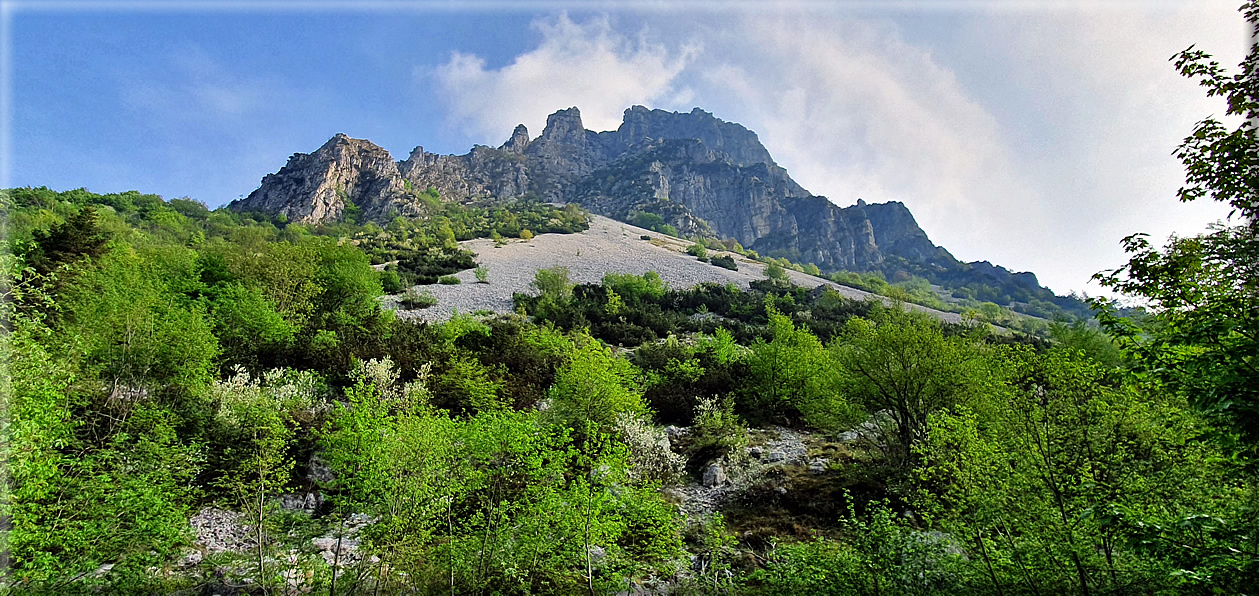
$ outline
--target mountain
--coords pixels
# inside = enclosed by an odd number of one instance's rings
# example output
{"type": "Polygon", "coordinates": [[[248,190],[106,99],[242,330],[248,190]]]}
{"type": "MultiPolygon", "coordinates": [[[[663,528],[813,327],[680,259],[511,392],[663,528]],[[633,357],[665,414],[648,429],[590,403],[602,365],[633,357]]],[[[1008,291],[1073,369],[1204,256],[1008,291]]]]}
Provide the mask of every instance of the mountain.
{"type": "Polygon", "coordinates": [[[932,242],[902,202],[865,203],[842,207],[801,187],[772,158],[755,133],[736,123],[726,122],[698,108],[684,114],[635,106],[625,110],[622,125],[614,131],[596,132],[585,129],[576,106],[550,114],[543,132],[534,139],[521,124],[499,148],[476,146],[465,155],[439,155],[417,146],[404,161],[394,162],[386,150],[370,142],[338,134],[312,154],[294,154],[279,172],[266,176],[257,190],[229,206],[235,210],[283,214],[290,221],[314,223],[337,220],[349,203],[358,207],[364,217],[378,221],[424,214],[423,191],[432,188],[446,201],[535,197],[549,201],[579,203],[594,212],[625,221],[648,216],[676,228],[683,235],[733,239],[758,253],[816,265],[823,271],[879,271],[892,282],[917,276],[961,291],[965,297],[1008,304],[1063,300],[1039,285],[1033,273],[1015,273],[987,262],[963,263],[932,242]]]}

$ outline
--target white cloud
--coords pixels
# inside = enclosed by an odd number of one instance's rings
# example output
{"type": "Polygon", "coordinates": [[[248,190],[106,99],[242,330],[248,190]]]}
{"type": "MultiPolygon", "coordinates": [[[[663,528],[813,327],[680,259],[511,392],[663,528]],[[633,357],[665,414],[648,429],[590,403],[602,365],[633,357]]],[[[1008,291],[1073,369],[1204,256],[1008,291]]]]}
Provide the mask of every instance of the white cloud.
{"type": "Polygon", "coordinates": [[[1193,42],[1221,56],[1223,65],[1235,64],[1244,49],[1244,25],[1232,7],[1134,4],[1094,10],[1082,5],[1066,10],[985,10],[982,4],[955,9],[936,23],[897,14],[813,9],[674,14],[666,11],[640,14],[657,39],[686,40],[674,50],[619,31],[607,17],[576,24],[565,15],[534,23],[543,41],[502,68],[489,68],[481,57],[457,53],[428,76],[434,77],[452,119],[478,141],[496,145],[521,121],[537,135],[547,114],[572,105],[580,106],[587,129],[604,130],[618,126],[623,109],[637,103],[684,110],[696,105],[756,131],[770,152],[804,187],[839,204],[900,200],[907,204],[932,239],[966,260],[986,259],[1016,270],[1031,270],[1058,292],[1087,289],[1090,274],[1125,262],[1117,240],[1136,231],[1193,233],[1223,213],[1215,204],[1181,205],[1173,199],[1183,171],[1170,153],[1197,120],[1223,108],[1176,74],[1166,58],[1193,42]]]}
{"type": "Polygon", "coordinates": [[[495,145],[507,139],[515,125],[524,122],[534,137],[541,132],[548,114],[572,106],[579,106],[586,129],[609,130],[619,126],[623,111],[632,104],[666,104],[688,99],[689,89],[674,87],[674,80],[699,50],[697,46],[687,44],[674,51],[649,41],[643,32],[633,38],[615,31],[607,16],[580,23],[572,21],[565,13],[551,20],[535,20],[531,26],[543,35],[538,48],[518,56],[509,64],[497,69],[488,68],[484,58],[455,51],[448,62],[420,76],[431,75],[438,82],[438,93],[454,123],[479,142],[495,145]]]}
{"type": "Polygon", "coordinates": [[[996,259],[995,252],[975,249],[1002,242],[1027,248],[1046,232],[1035,224],[1044,209],[1015,170],[1005,132],[996,120],[958,80],[953,72],[936,61],[930,48],[906,41],[898,28],[888,21],[852,18],[844,15],[792,15],[775,18],[758,15],[731,24],[720,45],[705,40],[722,62],[711,66],[702,95],[723,98],[727,111],[717,115],[737,120],[756,131],[773,155],[806,188],[844,206],[863,198],[869,202],[904,201],[933,239],[963,257],[996,259]]]}

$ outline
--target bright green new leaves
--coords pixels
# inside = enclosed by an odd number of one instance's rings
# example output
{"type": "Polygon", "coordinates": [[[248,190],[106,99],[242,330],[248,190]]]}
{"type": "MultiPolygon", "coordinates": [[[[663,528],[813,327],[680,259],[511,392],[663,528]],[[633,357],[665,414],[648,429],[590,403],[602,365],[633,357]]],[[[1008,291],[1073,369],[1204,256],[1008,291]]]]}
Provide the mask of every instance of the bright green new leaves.
{"type": "Polygon", "coordinates": [[[581,432],[588,420],[602,431],[612,431],[619,413],[641,413],[645,408],[642,398],[641,372],[628,361],[617,357],[602,343],[587,336],[580,339],[569,359],[557,372],[555,380],[548,393],[551,402],[549,412],[555,421],[581,432]]]}
{"type": "Polygon", "coordinates": [[[833,344],[831,352],[842,374],[841,390],[872,413],[885,410],[894,423],[894,429],[884,430],[893,463],[909,464],[914,445],[926,436],[928,415],[963,402],[981,383],[983,371],[977,352],[966,337],[945,338],[938,322],[921,314],[889,309],[873,320],[856,318],[849,321],[842,337],[833,344]]]}
{"type": "Polygon", "coordinates": [[[1209,446],[1196,441],[1201,431],[1193,420],[1165,405],[1151,403],[1127,387],[1116,387],[1106,382],[1103,368],[1070,352],[1056,351],[1043,355],[1013,353],[1005,360],[1006,388],[972,409],[936,413],[930,419],[928,439],[920,448],[924,486],[940,490],[920,501],[920,506],[934,516],[985,563],[972,580],[990,590],[1051,593],[1131,590],[1166,581],[1168,569],[1160,569],[1156,560],[1128,549],[1126,530],[1112,518],[1115,511],[1133,511],[1164,518],[1186,508],[1220,512],[1232,498],[1217,499],[1233,490],[1212,481],[1221,470],[1212,463],[1209,446]]]}
{"type": "Polygon", "coordinates": [[[753,343],[747,361],[752,372],[746,391],[749,410],[772,413],[766,418],[780,418],[779,422],[803,421],[816,428],[831,430],[852,422],[858,417],[858,413],[844,397],[842,384],[832,353],[827,351],[819,340],[804,327],[797,328],[788,317],[780,313],[767,299],[766,306],[772,338],[769,342],[759,339],[753,343]]]}
{"type": "Polygon", "coordinates": [[[93,371],[114,397],[135,391],[188,395],[203,386],[213,377],[213,362],[219,348],[202,306],[187,299],[181,291],[197,284],[194,254],[186,249],[172,248],[138,250],[122,247],[102,256],[98,267],[83,271],[75,285],[64,293],[63,308],[74,323],[77,334],[73,339],[88,368],[93,371]]]}

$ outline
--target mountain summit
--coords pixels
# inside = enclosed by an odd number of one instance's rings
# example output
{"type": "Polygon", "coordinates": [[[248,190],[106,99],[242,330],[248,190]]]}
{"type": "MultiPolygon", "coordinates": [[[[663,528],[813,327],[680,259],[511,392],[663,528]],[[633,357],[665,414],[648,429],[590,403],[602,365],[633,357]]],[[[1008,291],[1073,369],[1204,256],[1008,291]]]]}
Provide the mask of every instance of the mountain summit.
{"type": "Polygon", "coordinates": [[[377,220],[424,214],[421,192],[433,187],[445,201],[535,197],[549,201],[579,203],[594,212],[626,221],[649,213],[687,235],[730,238],[759,253],[817,265],[823,271],[881,271],[892,280],[917,274],[938,283],[979,281],[997,287],[1012,285],[1043,292],[1032,273],[1015,274],[986,262],[962,263],[930,240],[903,203],[895,202],[842,207],[801,187],[774,160],[753,131],[697,108],[685,114],[635,106],[627,109],[617,130],[597,133],[586,129],[576,106],[550,114],[542,134],[532,139],[525,125],[519,125],[499,148],[476,146],[465,155],[434,155],[417,146],[404,161],[394,162],[386,150],[372,143],[338,134],[312,154],[295,154],[279,172],[266,176],[258,190],[230,205],[233,210],[283,214],[291,221],[314,223],[339,219],[348,202],[360,208],[364,216],[377,220]]]}

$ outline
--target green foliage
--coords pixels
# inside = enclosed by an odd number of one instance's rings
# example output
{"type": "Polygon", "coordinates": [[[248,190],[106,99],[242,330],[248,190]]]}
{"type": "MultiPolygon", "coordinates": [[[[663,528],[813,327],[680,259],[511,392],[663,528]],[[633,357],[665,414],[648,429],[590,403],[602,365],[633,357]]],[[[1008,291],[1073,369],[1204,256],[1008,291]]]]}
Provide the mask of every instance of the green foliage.
{"type": "Polygon", "coordinates": [[[707,250],[704,245],[696,243],[688,247],[686,253],[696,257],[701,260],[705,260],[707,257],[707,250]]]}
{"type": "Polygon", "coordinates": [[[809,594],[823,596],[854,596],[865,593],[860,589],[863,578],[868,576],[862,555],[849,545],[837,541],[820,539],[777,546],[772,552],[764,568],[758,570],[747,579],[753,587],[749,592],[771,596],[792,596],[800,594],[809,594]]]}
{"type": "Polygon", "coordinates": [[[447,362],[443,370],[435,376],[433,383],[435,395],[434,404],[455,413],[503,410],[506,405],[499,398],[503,383],[497,379],[502,375],[498,369],[485,366],[477,359],[470,355],[459,354],[447,362]]]}
{"type": "Polygon", "coordinates": [[[746,446],[747,440],[745,427],[734,411],[734,402],[730,398],[719,400],[715,397],[699,398],[695,408],[694,421],[690,434],[692,450],[703,455],[705,460],[717,458],[735,452],[746,446]]]}
{"type": "Polygon", "coordinates": [[[1122,362],[1122,354],[1117,344],[1100,329],[1095,326],[1090,326],[1086,321],[1076,321],[1071,323],[1061,322],[1052,323],[1049,327],[1050,338],[1058,345],[1066,349],[1083,352],[1086,356],[1105,366],[1113,368],[1119,366],[1122,362]]]}
{"type": "Polygon", "coordinates": [[[784,268],[776,262],[769,262],[764,269],[764,274],[768,280],[778,283],[789,283],[789,278],[784,268]]]}
{"type": "Polygon", "coordinates": [[[660,232],[659,228],[665,225],[665,219],[658,214],[640,211],[629,214],[628,223],[641,228],[660,232]]]}
{"type": "Polygon", "coordinates": [[[85,206],[68,216],[64,222],[55,225],[47,232],[37,229],[32,232],[33,245],[24,257],[26,263],[38,273],[45,274],[51,273],[64,265],[71,264],[80,259],[100,257],[105,251],[110,235],[107,231],[101,229],[97,212],[92,206],[85,206]]]}
{"type": "Polygon", "coordinates": [[[188,394],[208,383],[214,369],[212,365],[219,348],[203,306],[184,297],[178,290],[196,281],[194,254],[184,249],[148,249],[143,252],[123,247],[104,255],[98,268],[83,271],[75,286],[66,289],[60,301],[67,316],[74,322],[76,335],[64,339],[75,343],[92,375],[118,392],[139,389],[170,397],[188,394]]]}
{"type": "Polygon", "coordinates": [[[452,275],[446,275],[438,278],[438,283],[444,285],[458,285],[462,282],[460,279],[452,275]]]}
{"type": "Polygon", "coordinates": [[[398,273],[396,267],[392,269],[388,268],[380,272],[380,279],[383,293],[391,295],[400,293],[404,291],[406,287],[398,273]]]}
{"type": "MultiPolygon", "coordinates": [[[[1243,581],[1233,564],[1254,558],[1238,553],[1205,565],[1202,559],[1180,568],[1127,547],[1132,541],[1152,546],[1150,522],[1165,528],[1170,520],[1221,515],[1246,498],[1238,485],[1221,481],[1222,466],[1210,444],[1199,441],[1200,423],[1172,404],[1150,400],[1132,388],[1107,382],[1105,369],[1073,352],[1057,350],[1037,355],[1024,350],[1007,353],[1002,369],[1009,377],[1002,389],[970,407],[932,414],[927,438],[920,448],[924,486],[932,487],[919,504],[984,560],[971,580],[992,590],[1058,592],[1115,591],[1168,589],[1210,584],[1223,587],[1243,581]],[[1128,525],[1114,519],[1117,511],[1127,515],[1128,525]]],[[[1192,548],[1202,555],[1213,547],[1201,544],[1192,548]]]]}
{"type": "Polygon", "coordinates": [[[629,274],[608,273],[603,277],[602,284],[605,289],[625,300],[631,306],[659,300],[667,293],[668,287],[656,272],[649,271],[640,276],[629,274]]]}
{"type": "Polygon", "coordinates": [[[569,271],[567,267],[559,266],[553,268],[537,270],[532,286],[537,290],[543,300],[553,303],[561,303],[567,300],[572,294],[573,285],[569,280],[569,271]]]}
{"type": "Polygon", "coordinates": [[[426,291],[420,291],[415,287],[411,287],[404,293],[398,302],[404,307],[410,309],[421,309],[428,308],[437,304],[438,300],[430,293],[426,291]]]}
{"type": "Polygon", "coordinates": [[[738,271],[738,266],[733,257],[729,255],[720,255],[712,258],[709,262],[713,265],[734,271],[738,271]]]}
{"type": "Polygon", "coordinates": [[[254,378],[240,369],[227,380],[215,383],[210,392],[218,408],[217,417],[225,444],[218,467],[224,472],[216,483],[218,489],[234,498],[251,523],[256,554],[257,578],[265,585],[275,581],[278,570],[269,570],[267,560],[279,505],[269,496],[286,491],[295,463],[291,455],[299,419],[322,407],[322,389],[320,380],[314,374],[276,369],[268,372],[261,378],[254,378]]]}
{"type": "Polygon", "coordinates": [[[488,269],[483,265],[478,265],[474,271],[475,278],[478,283],[488,283],[488,269]]]}
{"type": "Polygon", "coordinates": [[[358,206],[347,197],[343,197],[344,205],[340,215],[341,221],[350,224],[356,224],[361,223],[362,215],[362,209],[358,206]]]}
{"type": "Polygon", "coordinates": [[[640,413],[644,410],[640,373],[631,363],[612,354],[609,349],[593,338],[581,338],[567,362],[557,371],[555,380],[548,393],[551,402],[548,412],[556,421],[582,433],[585,423],[591,423],[601,432],[610,432],[619,414],[640,413]]]}
{"type": "Polygon", "coordinates": [[[748,411],[757,412],[760,420],[802,421],[816,428],[832,431],[854,421],[857,413],[844,396],[834,356],[806,327],[798,327],[767,300],[766,309],[771,337],[769,341],[758,339],[752,344],[748,360],[751,375],[745,387],[744,398],[748,411]]]}

